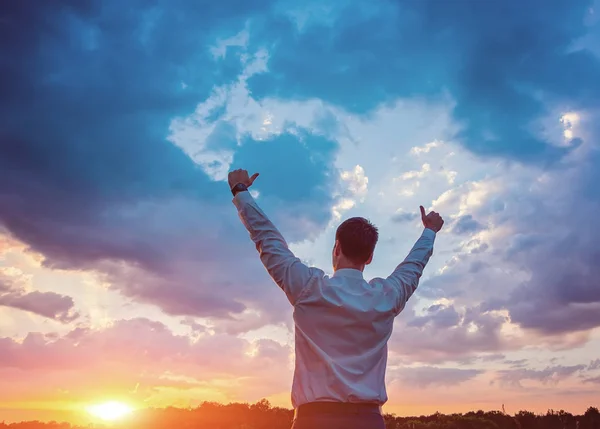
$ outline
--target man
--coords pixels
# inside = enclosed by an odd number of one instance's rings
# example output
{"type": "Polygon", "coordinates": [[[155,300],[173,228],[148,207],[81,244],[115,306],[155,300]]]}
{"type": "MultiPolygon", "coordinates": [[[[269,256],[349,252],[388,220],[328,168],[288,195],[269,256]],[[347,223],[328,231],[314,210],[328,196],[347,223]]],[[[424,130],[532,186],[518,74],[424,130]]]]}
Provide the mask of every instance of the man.
{"type": "Polygon", "coordinates": [[[284,239],[247,191],[259,175],[249,176],[247,170],[236,170],[229,173],[228,180],[239,215],[259,251],[262,262],[273,279],[285,293],[294,308],[296,362],[292,391],[292,403],[295,409],[293,429],[381,429],[385,428],[381,407],[387,400],[385,385],[385,374],[387,359],[387,344],[392,332],[393,322],[417,287],[424,268],[432,254],[435,235],[443,226],[444,220],[435,211],[427,214],[421,205],[421,216],[425,229],[407,257],[386,279],[376,277],[368,282],[363,279],[363,270],[372,260],[378,237],[377,228],[364,218],[349,218],[338,227],[332,254],[334,274],[330,278],[322,270],[304,265],[289,249],[284,239]]]}

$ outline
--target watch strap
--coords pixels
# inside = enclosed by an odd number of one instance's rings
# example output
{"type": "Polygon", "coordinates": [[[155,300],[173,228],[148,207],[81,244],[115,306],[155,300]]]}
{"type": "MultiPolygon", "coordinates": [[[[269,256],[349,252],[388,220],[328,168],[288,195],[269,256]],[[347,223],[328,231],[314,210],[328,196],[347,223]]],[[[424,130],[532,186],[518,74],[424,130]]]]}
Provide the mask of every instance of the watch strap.
{"type": "Polygon", "coordinates": [[[247,191],[248,187],[245,184],[241,183],[237,183],[233,188],[232,186],[231,191],[234,197],[235,197],[236,194],[240,192],[247,191]]]}

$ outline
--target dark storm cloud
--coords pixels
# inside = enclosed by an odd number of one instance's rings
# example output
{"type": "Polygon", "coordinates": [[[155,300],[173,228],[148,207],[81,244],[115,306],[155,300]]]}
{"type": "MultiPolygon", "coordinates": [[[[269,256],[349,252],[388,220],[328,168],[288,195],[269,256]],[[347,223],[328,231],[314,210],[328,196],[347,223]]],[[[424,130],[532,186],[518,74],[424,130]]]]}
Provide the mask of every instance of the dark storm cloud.
{"type": "MultiPolygon", "coordinates": [[[[225,268],[233,256],[241,267],[247,257],[256,257],[250,247],[240,247],[239,243],[249,241],[235,214],[226,185],[214,182],[184,153],[166,139],[172,118],[191,113],[197,104],[208,96],[213,86],[233,81],[242,70],[241,48],[228,47],[223,58],[214,59],[209,48],[216,40],[237,33],[248,18],[267,12],[272,2],[266,1],[193,2],[189,1],[134,2],[64,1],[35,3],[3,2],[0,6],[0,168],[0,222],[14,237],[44,255],[47,266],[71,269],[94,268],[107,273],[111,282],[128,297],[158,305],[171,314],[216,315],[241,311],[246,307],[239,300],[259,299],[257,293],[245,290],[268,280],[256,262],[238,290],[239,279],[208,274],[225,268]],[[119,262],[126,261],[136,274],[123,269],[119,262]]],[[[328,185],[337,179],[325,167],[336,144],[304,132],[302,145],[292,136],[280,137],[291,148],[295,165],[302,166],[303,180],[290,180],[283,195],[263,184],[264,199],[307,193],[314,202],[291,218],[288,228],[297,238],[305,235],[294,229],[294,220],[307,216],[316,230],[327,224],[328,185]]],[[[261,165],[263,175],[283,173],[275,166],[291,162],[288,152],[270,149],[270,165],[261,165]]],[[[247,138],[254,151],[242,147],[235,158],[249,164],[254,154],[265,154],[264,148],[247,138]]],[[[13,306],[35,308],[32,295],[10,298],[13,306]]],[[[215,137],[210,145],[227,144],[227,139],[215,137]]],[[[231,136],[231,130],[223,125],[220,137],[231,136]]],[[[288,208],[294,211],[294,201],[286,200],[288,208]]]]}
{"type": "Polygon", "coordinates": [[[255,43],[269,46],[270,54],[269,73],[255,75],[250,80],[250,89],[258,97],[275,96],[300,99],[320,98],[354,112],[369,113],[379,104],[413,96],[437,98],[446,90],[455,99],[454,118],[464,126],[457,137],[470,150],[481,155],[497,155],[524,161],[543,164],[560,159],[569,150],[549,145],[533,132],[531,124],[548,113],[544,98],[567,99],[572,109],[594,105],[600,93],[600,62],[590,51],[571,49],[572,44],[588,31],[583,21],[591,6],[590,0],[531,1],[527,2],[443,2],[428,0],[416,2],[381,1],[376,4],[367,1],[341,2],[333,9],[333,23],[307,22],[299,32],[295,23],[283,18],[269,21],[255,43]]]}

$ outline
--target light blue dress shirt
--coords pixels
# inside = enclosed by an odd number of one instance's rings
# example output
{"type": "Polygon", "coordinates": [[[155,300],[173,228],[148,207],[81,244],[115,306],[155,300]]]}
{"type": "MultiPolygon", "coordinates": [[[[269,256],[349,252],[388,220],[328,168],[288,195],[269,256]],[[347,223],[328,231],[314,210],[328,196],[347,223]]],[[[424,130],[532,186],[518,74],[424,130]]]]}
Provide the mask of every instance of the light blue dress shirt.
{"type": "Polygon", "coordinates": [[[424,268],[432,254],[435,234],[432,229],[425,229],[405,260],[399,264],[389,277],[364,280],[362,271],[351,269],[338,269],[331,278],[321,270],[304,264],[290,251],[284,238],[260,208],[249,192],[239,192],[233,200],[241,219],[255,244],[261,259],[269,274],[284,292],[294,308],[295,338],[295,367],[292,390],[292,403],[295,408],[306,403],[318,401],[351,402],[364,402],[382,405],[388,400],[385,385],[385,375],[387,360],[387,344],[392,332],[394,319],[401,311],[417,287],[424,268]]]}

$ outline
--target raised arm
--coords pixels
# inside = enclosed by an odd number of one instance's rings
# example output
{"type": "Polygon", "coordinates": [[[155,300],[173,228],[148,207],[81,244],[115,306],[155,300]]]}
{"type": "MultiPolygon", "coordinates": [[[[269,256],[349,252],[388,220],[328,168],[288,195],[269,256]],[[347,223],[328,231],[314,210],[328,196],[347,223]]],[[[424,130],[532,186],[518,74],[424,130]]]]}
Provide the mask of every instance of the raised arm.
{"type": "Polygon", "coordinates": [[[417,289],[421,275],[433,252],[433,247],[436,234],[442,227],[444,222],[438,213],[430,212],[427,216],[422,205],[420,208],[422,221],[425,228],[421,236],[417,241],[403,262],[399,264],[393,272],[387,279],[399,291],[398,300],[395,309],[397,314],[402,311],[408,300],[417,289]]]}
{"type": "Polygon", "coordinates": [[[313,276],[318,274],[319,270],[307,267],[290,251],[284,238],[274,225],[260,208],[254,199],[246,189],[251,186],[258,174],[248,177],[247,170],[235,170],[229,174],[228,180],[234,196],[233,201],[238,210],[239,217],[249,233],[260,255],[260,259],[270,275],[277,284],[285,293],[290,302],[293,306],[302,294],[313,276]]]}

